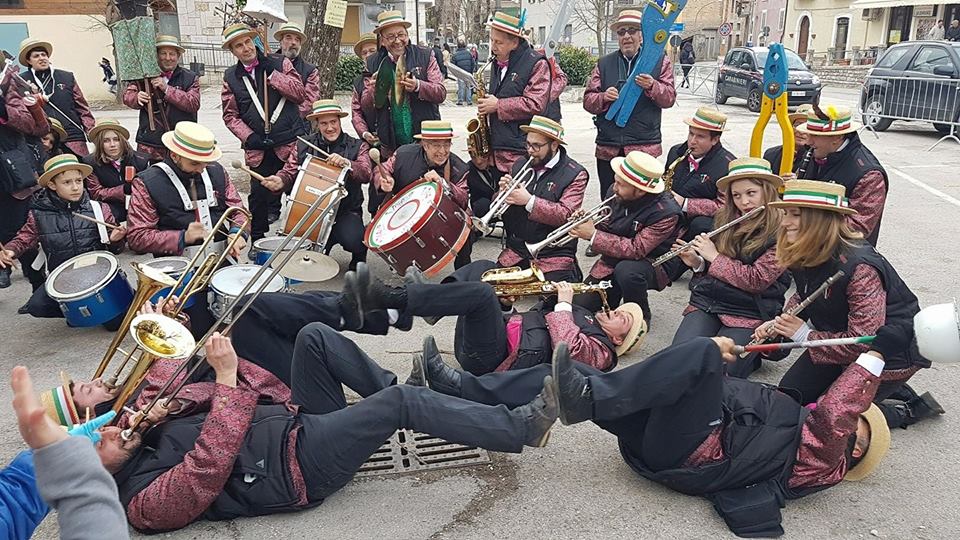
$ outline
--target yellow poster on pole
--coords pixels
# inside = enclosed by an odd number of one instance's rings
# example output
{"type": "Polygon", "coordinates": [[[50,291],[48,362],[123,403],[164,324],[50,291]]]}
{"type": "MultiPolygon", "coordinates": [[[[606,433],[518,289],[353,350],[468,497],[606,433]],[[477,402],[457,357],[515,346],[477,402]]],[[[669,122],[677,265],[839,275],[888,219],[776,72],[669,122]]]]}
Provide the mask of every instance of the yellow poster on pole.
{"type": "Polygon", "coordinates": [[[327,25],[344,29],[347,10],[347,0],[327,0],[326,10],[324,16],[324,24],[327,25]]]}

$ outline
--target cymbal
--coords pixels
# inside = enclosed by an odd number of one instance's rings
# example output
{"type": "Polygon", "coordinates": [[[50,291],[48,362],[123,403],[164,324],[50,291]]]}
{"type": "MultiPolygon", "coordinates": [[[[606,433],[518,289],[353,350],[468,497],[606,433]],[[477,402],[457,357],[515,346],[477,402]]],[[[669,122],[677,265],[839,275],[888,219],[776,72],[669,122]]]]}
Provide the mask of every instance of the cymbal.
{"type": "Polygon", "coordinates": [[[329,256],[309,250],[299,250],[294,253],[289,262],[280,269],[279,274],[287,279],[308,282],[321,282],[329,280],[337,276],[339,272],[339,266],[335,259],[329,256]]]}

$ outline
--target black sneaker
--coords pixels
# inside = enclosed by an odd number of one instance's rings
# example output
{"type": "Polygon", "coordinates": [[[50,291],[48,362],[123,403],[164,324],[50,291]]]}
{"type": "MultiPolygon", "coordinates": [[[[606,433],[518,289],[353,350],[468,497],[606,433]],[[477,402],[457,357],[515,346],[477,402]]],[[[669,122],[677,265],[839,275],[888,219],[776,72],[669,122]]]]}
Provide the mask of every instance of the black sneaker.
{"type": "Polygon", "coordinates": [[[0,271],[0,289],[7,288],[11,285],[11,278],[10,280],[12,270],[9,268],[2,268],[0,271]]]}
{"type": "Polygon", "coordinates": [[[560,407],[556,390],[556,385],[553,384],[551,375],[547,375],[544,379],[544,384],[541,393],[529,403],[511,411],[522,418],[526,428],[526,436],[524,444],[530,447],[544,447],[548,443],[551,428],[558,418],[560,407]]]}

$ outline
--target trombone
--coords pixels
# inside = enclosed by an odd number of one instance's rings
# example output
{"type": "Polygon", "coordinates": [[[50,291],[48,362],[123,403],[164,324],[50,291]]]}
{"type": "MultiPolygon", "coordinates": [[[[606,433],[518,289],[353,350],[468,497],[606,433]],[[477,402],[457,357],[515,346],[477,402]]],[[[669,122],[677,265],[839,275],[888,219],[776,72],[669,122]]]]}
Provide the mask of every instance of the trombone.
{"type": "Polygon", "coordinates": [[[554,248],[564,246],[577,238],[568,233],[580,225],[591,221],[595,224],[602,223],[610,218],[612,210],[609,205],[616,197],[616,195],[612,195],[589,210],[585,212],[579,212],[572,215],[568,222],[554,230],[543,240],[534,244],[526,243],[525,245],[532,259],[536,259],[540,251],[546,247],[550,247],[554,248]]]}
{"type": "MultiPolygon", "coordinates": [[[[760,206],[747,213],[708,233],[706,238],[711,238],[724,231],[729,229],[746,220],[751,218],[765,210],[765,206],[760,206]]],[[[690,248],[693,244],[693,240],[685,243],[679,247],[659,257],[653,262],[652,266],[656,267],[674,258],[690,248]]]]}
{"type": "MultiPolygon", "coordinates": [[[[269,258],[246,284],[202,338],[194,343],[192,349],[182,356],[185,360],[170,377],[144,409],[135,414],[131,420],[129,428],[120,433],[123,440],[128,440],[161,399],[169,400],[175,398],[203,363],[203,357],[198,355],[215,331],[227,336],[237,321],[241,318],[278,273],[293,257],[337,205],[329,204],[316,217],[312,216],[328,196],[333,196],[333,202],[339,202],[347,193],[344,184],[340,182],[323,190],[269,258]],[[294,238],[296,242],[293,248],[285,249],[294,238]],[[179,383],[171,392],[167,393],[179,378],[179,383]],[[304,234],[300,233],[312,217],[304,234]],[[279,256],[283,260],[274,265],[279,256]],[[269,269],[271,274],[262,278],[269,269]]],[[[131,331],[145,349],[152,353],[154,348],[169,349],[176,347],[165,340],[162,324],[158,320],[164,320],[179,324],[164,316],[152,314],[138,317],[132,326],[131,331]],[[151,330],[158,328],[162,332],[156,336],[151,330]]]]}
{"type": "Polygon", "coordinates": [[[518,171],[516,175],[506,189],[501,190],[492,202],[488,212],[482,218],[472,217],[471,222],[472,227],[483,235],[486,236],[492,233],[493,229],[490,223],[503,215],[509,207],[506,200],[511,192],[520,187],[527,188],[536,179],[536,172],[531,166],[532,160],[531,156],[518,171]]]}

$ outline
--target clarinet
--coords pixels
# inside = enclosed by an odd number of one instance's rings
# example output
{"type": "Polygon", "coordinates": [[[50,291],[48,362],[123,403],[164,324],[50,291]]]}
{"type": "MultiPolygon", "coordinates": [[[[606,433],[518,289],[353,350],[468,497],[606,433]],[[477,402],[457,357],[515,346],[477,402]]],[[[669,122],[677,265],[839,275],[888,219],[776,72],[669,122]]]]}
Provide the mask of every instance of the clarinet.
{"type": "Polygon", "coordinates": [[[796,175],[797,179],[803,179],[806,169],[813,157],[813,149],[811,146],[807,151],[804,157],[796,171],[796,175]]]}

